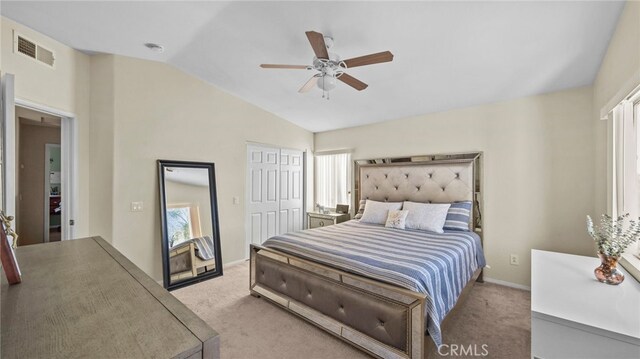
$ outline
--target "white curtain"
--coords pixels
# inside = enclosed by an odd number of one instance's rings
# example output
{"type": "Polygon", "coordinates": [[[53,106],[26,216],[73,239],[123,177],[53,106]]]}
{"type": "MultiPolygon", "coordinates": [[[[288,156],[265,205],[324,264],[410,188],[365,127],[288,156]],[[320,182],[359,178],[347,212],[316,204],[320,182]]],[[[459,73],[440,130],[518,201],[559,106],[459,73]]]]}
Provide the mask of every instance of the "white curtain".
{"type": "Polygon", "coordinates": [[[316,203],[324,207],[335,208],[337,204],[350,204],[351,176],[351,153],[336,153],[338,154],[317,155],[315,158],[316,169],[315,170],[315,193],[316,203]]]}

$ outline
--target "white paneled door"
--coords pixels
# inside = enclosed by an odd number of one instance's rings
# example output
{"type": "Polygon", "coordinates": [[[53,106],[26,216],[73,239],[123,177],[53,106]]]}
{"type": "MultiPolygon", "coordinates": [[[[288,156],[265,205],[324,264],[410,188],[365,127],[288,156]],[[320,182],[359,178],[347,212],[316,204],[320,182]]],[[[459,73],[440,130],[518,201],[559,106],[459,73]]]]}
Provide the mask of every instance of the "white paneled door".
{"type": "Polygon", "coordinates": [[[248,229],[247,234],[250,239],[250,243],[256,244],[260,244],[268,238],[278,233],[278,216],[280,208],[279,194],[280,150],[272,148],[255,146],[252,145],[248,147],[248,189],[247,194],[248,198],[247,219],[248,229]]]}
{"type": "Polygon", "coordinates": [[[280,199],[279,234],[290,232],[299,231],[303,229],[303,187],[303,151],[280,149],[280,199]]]}
{"type": "Polygon", "coordinates": [[[303,228],[304,185],[303,180],[303,151],[284,149],[258,145],[247,145],[247,191],[246,228],[247,244],[246,253],[248,257],[248,243],[261,244],[267,239],[277,234],[300,230],[303,228]]]}

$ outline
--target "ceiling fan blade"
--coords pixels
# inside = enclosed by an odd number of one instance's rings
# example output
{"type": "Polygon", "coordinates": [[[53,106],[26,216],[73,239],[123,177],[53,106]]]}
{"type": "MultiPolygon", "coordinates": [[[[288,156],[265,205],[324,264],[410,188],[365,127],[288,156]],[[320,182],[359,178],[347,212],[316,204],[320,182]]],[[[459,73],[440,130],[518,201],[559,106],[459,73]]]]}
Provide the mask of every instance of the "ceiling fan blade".
{"type": "Polygon", "coordinates": [[[379,63],[389,62],[393,60],[393,54],[387,50],[383,52],[377,53],[363,56],[344,60],[345,65],[346,64],[347,68],[351,68],[361,66],[369,65],[379,63]]]}
{"type": "Polygon", "coordinates": [[[338,77],[338,81],[339,80],[359,91],[365,90],[368,86],[368,85],[353,77],[345,73],[344,73],[338,77]]]}
{"type": "Polygon", "coordinates": [[[281,69],[309,69],[313,68],[311,66],[301,65],[291,65],[271,64],[261,64],[260,67],[262,68],[281,69]]]}
{"type": "Polygon", "coordinates": [[[306,34],[311,45],[317,58],[327,59],[329,58],[323,34],[313,31],[307,31],[306,34]]]}
{"type": "Polygon", "coordinates": [[[314,76],[309,79],[299,90],[298,92],[301,93],[305,93],[309,91],[315,86],[318,81],[319,77],[314,75],[314,76]]]}

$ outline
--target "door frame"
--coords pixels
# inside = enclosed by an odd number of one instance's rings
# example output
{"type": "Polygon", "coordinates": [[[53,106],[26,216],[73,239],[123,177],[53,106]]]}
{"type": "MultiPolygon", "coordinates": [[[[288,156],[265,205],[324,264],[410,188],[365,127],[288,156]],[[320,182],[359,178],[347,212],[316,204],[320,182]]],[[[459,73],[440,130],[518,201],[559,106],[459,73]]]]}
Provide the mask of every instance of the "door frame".
{"type": "Polygon", "coordinates": [[[49,233],[50,231],[50,190],[50,168],[49,157],[50,149],[55,148],[61,148],[61,144],[45,143],[45,154],[44,161],[45,169],[44,174],[45,178],[44,183],[44,221],[43,225],[44,231],[44,242],[46,243],[50,241],[49,233]]]}
{"type": "Polygon", "coordinates": [[[9,73],[5,73],[1,75],[2,96],[1,100],[2,110],[2,124],[3,128],[2,135],[2,181],[2,209],[7,216],[16,216],[16,206],[17,202],[16,189],[16,135],[15,107],[14,80],[14,75],[9,73]]]}
{"type": "MultiPolygon", "coordinates": [[[[74,226],[75,211],[78,205],[78,186],[77,173],[78,165],[77,142],[78,138],[77,123],[77,117],[75,114],[44,105],[21,98],[15,98],[14,105],[20,107],[40,112],[61,118],[61,192],[67,199],[62,209],[61,218],[61,240],[75,239],[74,226]]],[[[15,172],[17,168],[15,161],[16,156],[15,147],[16,134],[14,130],[13,136],[15,145],[11,148],[14,161],[12,169],[7,165],[6,169],[7,173],[15,172]]],[[[15,112],[14,114],[14,128],[15,130],[15,112]]],[[[15,192],[15,182],[12,184],[15,192]]]]}
{"type": "MultiPolygon", "coordinates": [[[[249,181],[250,164],[248,155],[249,151],[248,150],[250,146],[268,147],[274,149],[286,149],[298,151],[301,151],[303,155],[303,167],[302,171],[303,187],[303,196],[302,206],[303,210],[302,219],[302,227],[303,229],[307,228],[307,156],[308,152],[306,150],[284,146],[280,146],[258,142],[246,141],[245,148],[245,187],[244,194],[245,198],[244,203],[244,230],[245,234],[244,242],[245,246],[244,250],[245,260],[249,259],[249,251],[251,242],[250,237],[250,225],[249,227],[250,219],[248,218],[249,198],[249,193],[250,179],[249,181]]],[[[280,162],[280,158],[278,158],[278,165],[280,162]]]]}

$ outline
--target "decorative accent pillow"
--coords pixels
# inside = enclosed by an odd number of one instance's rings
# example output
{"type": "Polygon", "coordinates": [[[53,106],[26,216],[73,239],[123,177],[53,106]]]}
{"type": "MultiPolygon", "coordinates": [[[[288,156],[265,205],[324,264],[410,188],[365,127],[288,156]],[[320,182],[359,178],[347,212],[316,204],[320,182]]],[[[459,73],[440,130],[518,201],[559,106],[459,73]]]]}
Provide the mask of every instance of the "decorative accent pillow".
{"type": "Polygon", "coordinates": [[[461,202],[452,203],[448,211],[444,227],[445,231],[446,230],[470,231],[469,225],[472,209],[472,201],[465,201],[461,202]]]}
{"type": "Polygon", "coordinates": [[[364,212],[366,201],[367,200],[360,200],[359,205],[358,211],[354,217],[354,219],[361,219],[362,216],[364,212]]]}
{"type": "Polygon", "coordinates": [[[385,227],[389,228],[404,229],[406,224],[406,219],[410,211],[404,210],[390,210],[385,224],[385,227]]]}
{"type": "Polygon", "coordinates": [[[411,202],[405,201],[402,209],[409,211],[406,221],[405,228],[410,229],[426,230],[438,233],[444,233],[443,229],[446,219],[450,204],[443,204],[421,203],[411,202]]]}
{"type": "Polygon", "coordinates": [[[388,216],[389,211],[394,210],[401,210],[403,203],[401,202],[381,202],[369,200],[366,201],[364,212],[360,221],[364,223],[380,224],[383,225],[385,224],[388,216]]]}

